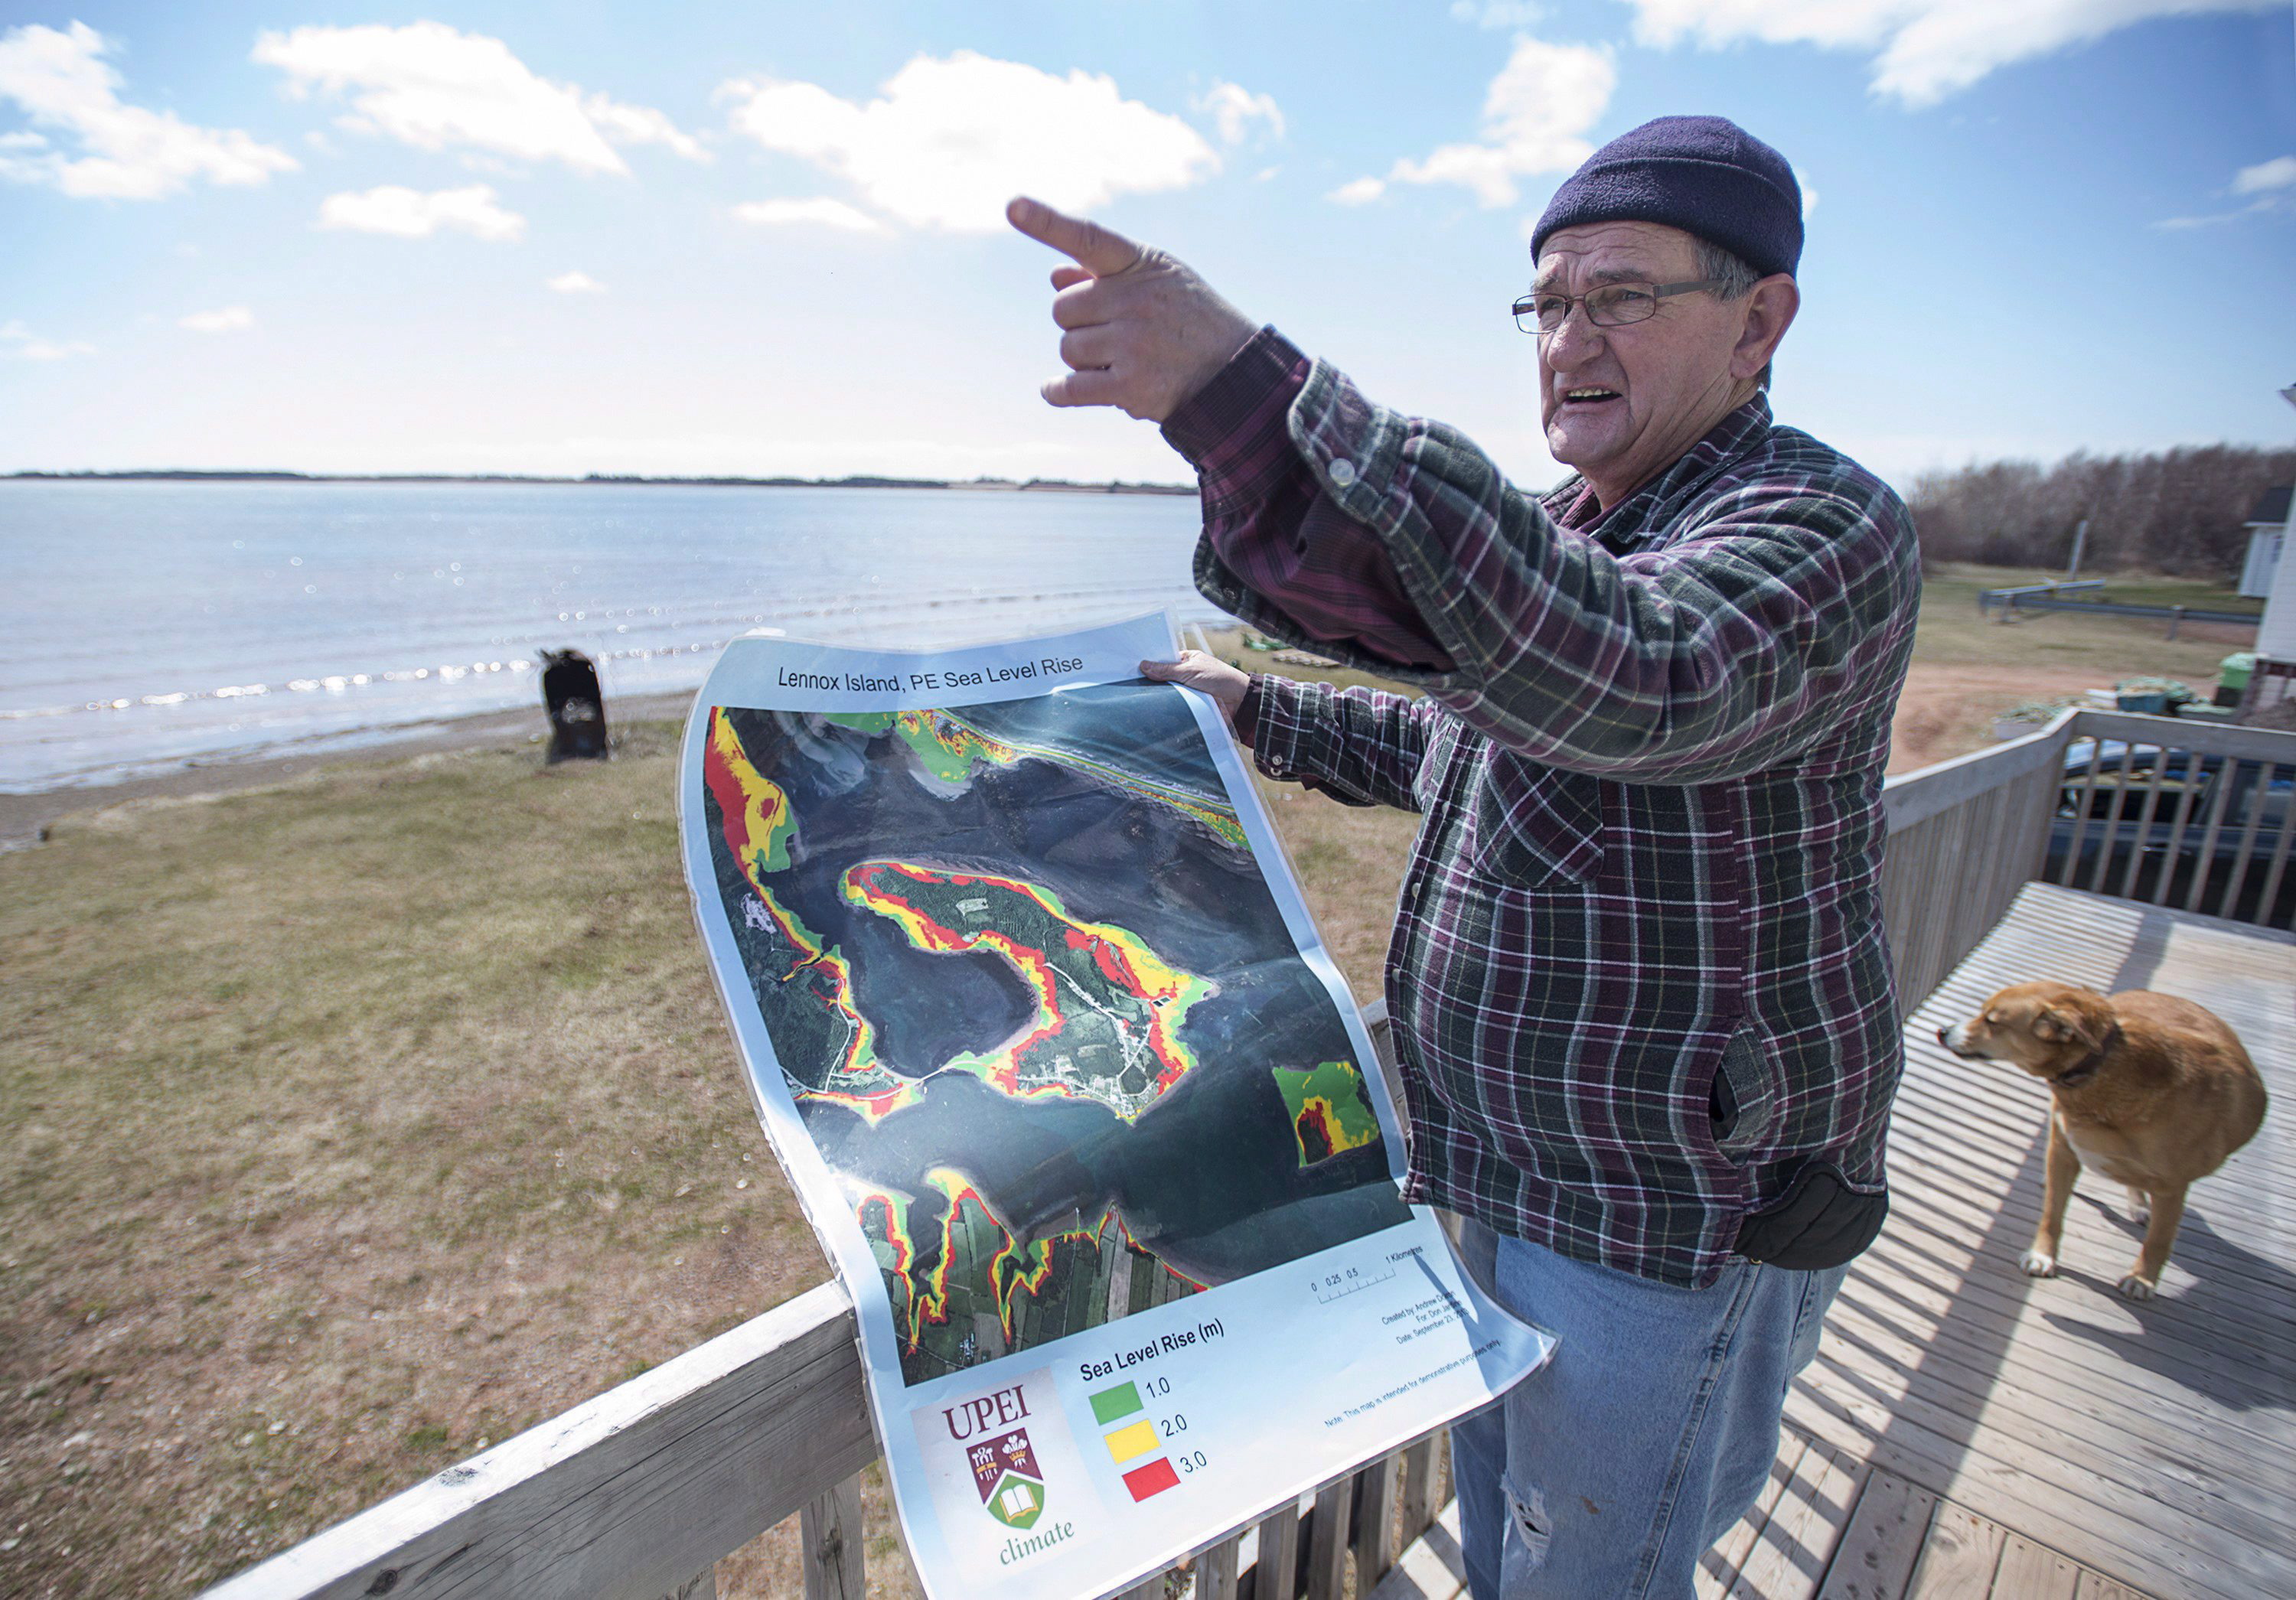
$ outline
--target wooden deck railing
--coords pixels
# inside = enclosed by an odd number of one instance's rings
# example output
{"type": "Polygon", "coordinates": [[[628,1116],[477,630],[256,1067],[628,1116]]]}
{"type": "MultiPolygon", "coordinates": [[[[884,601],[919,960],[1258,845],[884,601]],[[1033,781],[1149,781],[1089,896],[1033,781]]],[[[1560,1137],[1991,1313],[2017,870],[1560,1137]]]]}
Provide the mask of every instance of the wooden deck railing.
{"type": "Polygon", "coordinates": [[[2025,882],[2040,876],[2069,887],[2286,929],[2296,892],[2287,873],[2296,820],[2289,792],[2296,774],[2296,734],[2102,710],[2070,710],[2033,734],[1890,780],[1883,788],[1890,828],[1883,874],[1883,908],[1902,1007],[1910,1013],[1986,935],[2025,882]]]}
{"type": "MultiPolygon", "coordinates": [[[[322,1533],[209,1590],[209,1600],[349,1600],[356,1596],[710,1600],[714,1563],[792,1514],[800,1516],[807,1600],[860,1600],[865,1588],[859,1474],[878,1455],[864,1402],[852,1304],[834,1284],[823,1285],[322,1533]]],[[[2065,837],[2058,880],[2080,888],[2202,909],[2259,907],[2254,921],[2275,921],[2296,826],[2282,782],[2296,774],[2296,735],[2077,710],[2033,735],[1890,781],[1883,902],[1903,1005],[1910,1012],[1973,947],[2050,857],[2053,831],[2065,837]],[[2190,753],[2183,762],[2145,757],[2156,749],[2190,753]],[[2196,865],[2178,877],[2188,844],[2196,865]]],[[[1431,1435],[1207,1547],[1193,1561],[1197,1600],[1338,1600],[1351,1556],[1359,1596],[1367,1595],[1436,1515],[1440,1435],[1431,1435]]],[[[1160,1600],[1162,1582],[1151,1579],[1124,1600],[1160,1600]]],[[[1387,1054],[1383,1007],[1373,1006],[1374,1038],[1387,1054]]]]}

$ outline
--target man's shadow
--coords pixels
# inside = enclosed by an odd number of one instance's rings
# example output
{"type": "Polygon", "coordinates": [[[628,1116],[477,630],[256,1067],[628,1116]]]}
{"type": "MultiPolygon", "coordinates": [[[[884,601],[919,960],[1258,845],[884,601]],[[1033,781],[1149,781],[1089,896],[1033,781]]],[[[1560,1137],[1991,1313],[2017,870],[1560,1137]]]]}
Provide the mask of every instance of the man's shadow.
{"type": "MultiPolygon", "coordinates": [[[[2296,1321],[2296,1271],[2221,1235],[2199,1213],[2186,1210],[2169,1259],[2198,1281],[2143,1301],[2127,1299],[2118,1292],[2119,1272],[2105,1277],[2062,1264],[2057,1276],[2112,1300],[2141,1325],[2136,1334],[2044,1309],[2043,1319],[2060,1332],[2090,1342],[2165,1381],[2237,1412],[2254,1408],[2296,1409],[2296,1351],[2288,1333],[2296,1321]]],[[[2130,1241],[2131,1257],[2145,1229],[2119,1208],[2078,1191],[2074,1198],[2095,1208],[2105,1222],[2130,1241]]]]}

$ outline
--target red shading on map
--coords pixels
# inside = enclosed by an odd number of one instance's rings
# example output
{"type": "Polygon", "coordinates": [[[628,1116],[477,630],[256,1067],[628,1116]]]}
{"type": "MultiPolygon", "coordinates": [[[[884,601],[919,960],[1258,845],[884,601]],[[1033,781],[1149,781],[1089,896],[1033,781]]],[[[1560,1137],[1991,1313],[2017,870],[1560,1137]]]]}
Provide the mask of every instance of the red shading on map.
{"type": "Polygon", "coordinates": [[[1177,1485],[1179,1478],[1168,1459],[1161,1457],[1123,1475],[1123,1480],[1134,1500],[1137,1503],[1177,1485]]]}

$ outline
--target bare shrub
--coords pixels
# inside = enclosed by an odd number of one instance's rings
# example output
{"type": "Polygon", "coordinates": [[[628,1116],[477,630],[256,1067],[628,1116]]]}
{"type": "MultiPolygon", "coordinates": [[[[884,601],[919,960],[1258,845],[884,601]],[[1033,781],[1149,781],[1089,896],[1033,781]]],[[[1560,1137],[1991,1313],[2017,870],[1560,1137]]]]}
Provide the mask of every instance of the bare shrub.
{"type": "Polygon", "coordinates": [[[2296,478],[2296,451],[2216,445],[2106,457],[2079,452],[2048,467],[2027,461],[2003,461],[1926,473],[1915,480],[1909,496],[1925,562],[1969,562],[2004,566],[2062,567],[2070,557],[2077,526],[2085,516],[2091,524],[2083,568],[2098,571],[2142,570],[2216,580],[2237,574],[2247,546],[2246,517],[2265,488],[2296,478]]]}

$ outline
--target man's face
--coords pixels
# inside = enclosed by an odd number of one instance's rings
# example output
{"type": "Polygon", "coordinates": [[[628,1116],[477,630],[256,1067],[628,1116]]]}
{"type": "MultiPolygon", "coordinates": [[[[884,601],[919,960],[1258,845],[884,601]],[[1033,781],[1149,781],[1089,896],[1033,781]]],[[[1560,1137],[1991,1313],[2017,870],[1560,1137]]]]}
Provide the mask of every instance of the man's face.
{"type": "MultiPolygon", "coordinates": [[[[1667,297],[1647,321],[1620,327],[1595,327],[1577,306],[1559,331],[1538,339],[1542,419],[1552,454],[1588,478],[1606,507],[1677,458],[1718,421],[1737,382],[1730,372],[1733,354],[1744,326],[1747,301],[1724,302],[1707,291],[1667,297]]],[[[1668,226],[1622,220],[1561,229],[1547,238],[1538,258],[1536,287],[1577,296],[1607,282],[1680,283],[1702,278],[1691,234],[1668,226]]]]}

